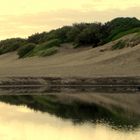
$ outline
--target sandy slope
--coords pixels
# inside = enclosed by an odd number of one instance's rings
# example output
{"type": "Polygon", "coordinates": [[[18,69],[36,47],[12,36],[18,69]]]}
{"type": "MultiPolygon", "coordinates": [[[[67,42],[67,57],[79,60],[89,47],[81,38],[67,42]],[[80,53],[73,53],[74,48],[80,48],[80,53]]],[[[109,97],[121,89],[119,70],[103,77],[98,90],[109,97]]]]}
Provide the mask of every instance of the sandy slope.
{"type": "MultiPolygon", "coordinates": [[[[18,57],[15,52],[3,55],[0,56],[0,76],[73,76],[92,77],[96,76],[121,75],[125,76],[130,75],[128,76],[139,75],[140,77],[140,44],[134,47],[130,47],[119,50],[113,50],[115,51],[110,50],[110,47],[116,42],[112,42],[110,43],[105,45],[101,47],[95,48],[78,49],[74,50],[69,48],[68,44],[64,45],[60,52],[55,55],[48,57],[43,58],[35,57],[22,59],[18,59],[18,57]]],[[[123,39],[130,38],[134,35],[130,35],[125,37],[123,39]]]]}

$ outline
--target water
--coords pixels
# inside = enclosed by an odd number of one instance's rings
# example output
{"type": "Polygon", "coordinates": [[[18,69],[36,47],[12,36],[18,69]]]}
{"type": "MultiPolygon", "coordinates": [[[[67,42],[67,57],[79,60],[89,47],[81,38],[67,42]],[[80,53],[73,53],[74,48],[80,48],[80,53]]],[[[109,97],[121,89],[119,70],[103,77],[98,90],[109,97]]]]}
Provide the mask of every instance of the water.
{"type": "Polygon", "coordinates": [[[86,93],[58,93],[49,93],[42,95],[16,95],[8,96],[0,95],[0,139],[3,140],[60,140],[123,140],[139,140],[140,136],[140,109],[139,111],[140,103],[140,94],[138,93],[103,93],[86,93]]]}

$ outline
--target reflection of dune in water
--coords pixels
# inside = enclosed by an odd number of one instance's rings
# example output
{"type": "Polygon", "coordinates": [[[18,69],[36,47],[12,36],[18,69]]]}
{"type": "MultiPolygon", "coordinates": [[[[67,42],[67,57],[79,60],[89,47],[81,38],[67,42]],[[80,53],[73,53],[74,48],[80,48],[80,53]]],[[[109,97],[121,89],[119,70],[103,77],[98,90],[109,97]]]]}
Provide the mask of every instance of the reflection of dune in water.
{"type": "Polygon", "coordinates": [[[58,97],[57,98],[57,99],[62,102],[65,103],[65,101],[70,102],[72,102],[74,100],[79,100],[88,103],[94,103],[102,106],[109,109],[113,109],[113,107],[120,108],[121,108],[127,112],[130,112],[135,114],[140,115],[140,108],[139,110],[140,104],[140,94],[138,93],[134,94],[128,93],[112,93],[114,94],[108,93],[85,93],[87,94],[82,93],[70,94],[61,93],[61,94],[54,95],[56,94],[53,95],[58,97]]]}
{"type": "Polygon", "coordinates": [[[130,128],[138,128],[140,125],[140,113],[139,109],[140,103],[140,95],[138,94],[122,94],[116,93],[118,94],[92,93],[74,93],[76,94],[60,93],[55,94],[53,93],[48,93],[48,95],[41,96],[39,95],[26,95],[18,96],[20,95],[6,96],[0,96],[0,101],[14,105],[23,105],[28,107],[34,110],[43,112],[47,112],[58,117],[71,120],[75,123],[80,123],[84,122],[89,121],[96,123],[96,121],[104,121],[108,123],[113,127],[119,127],[126,128],[130,126],[130,128]]]}

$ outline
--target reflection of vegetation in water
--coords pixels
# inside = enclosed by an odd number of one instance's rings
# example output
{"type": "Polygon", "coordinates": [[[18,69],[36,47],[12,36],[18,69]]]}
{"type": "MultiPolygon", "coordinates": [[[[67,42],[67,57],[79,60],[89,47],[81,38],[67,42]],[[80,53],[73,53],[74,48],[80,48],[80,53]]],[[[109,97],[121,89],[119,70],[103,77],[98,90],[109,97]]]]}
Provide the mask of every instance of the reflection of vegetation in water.
{"type": "Polygon", "coordinates": [[[119,128],[130,128],[127,126],[131,126],[131,128],[134,128],[139,126],[139,122],[140,123],[138,118],[133,118],[126,116],[129,115],[124,113],[122,109],[117,108],[113,110],[110,110],[104,107],[91,103],[93,104],[86,103],[79,101],[74,101],[70,103],[61,103],[60,100],[59,102],[55,96],[31,96],[27,95],[29,96],[0,96],[0,101],[15,105],[25,105],[30,108],[36,110],[36,111],[47,112],[58,117],[60,117],[64,119],[70,119],[75,123],[89,122],[93,122],[95,123],[100,121],[102,122],[103,121],[109,123],[112,127],[119,128]]]}

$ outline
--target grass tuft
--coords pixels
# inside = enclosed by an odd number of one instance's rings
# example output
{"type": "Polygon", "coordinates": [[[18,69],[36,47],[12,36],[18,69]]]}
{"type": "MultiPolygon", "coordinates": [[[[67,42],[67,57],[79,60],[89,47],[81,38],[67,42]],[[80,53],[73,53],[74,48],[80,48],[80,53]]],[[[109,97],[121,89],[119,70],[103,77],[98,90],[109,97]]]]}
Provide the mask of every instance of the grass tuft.
{"type": "Polygon", "coordinates": [[[53,55],[57,53],[58,52],[58,48],[57,47],[53,47],[45,50],[43,50],[39,52],[39,56],[40,56],[44,57],[53,55]]]}
{"type": "Polygon", "coordinates": [[[126,42],[121,40],[122,41],[117,42],[116,44],[112,46],[112,50],[121,49],[125,47],[126,46],[126,42]]]}

